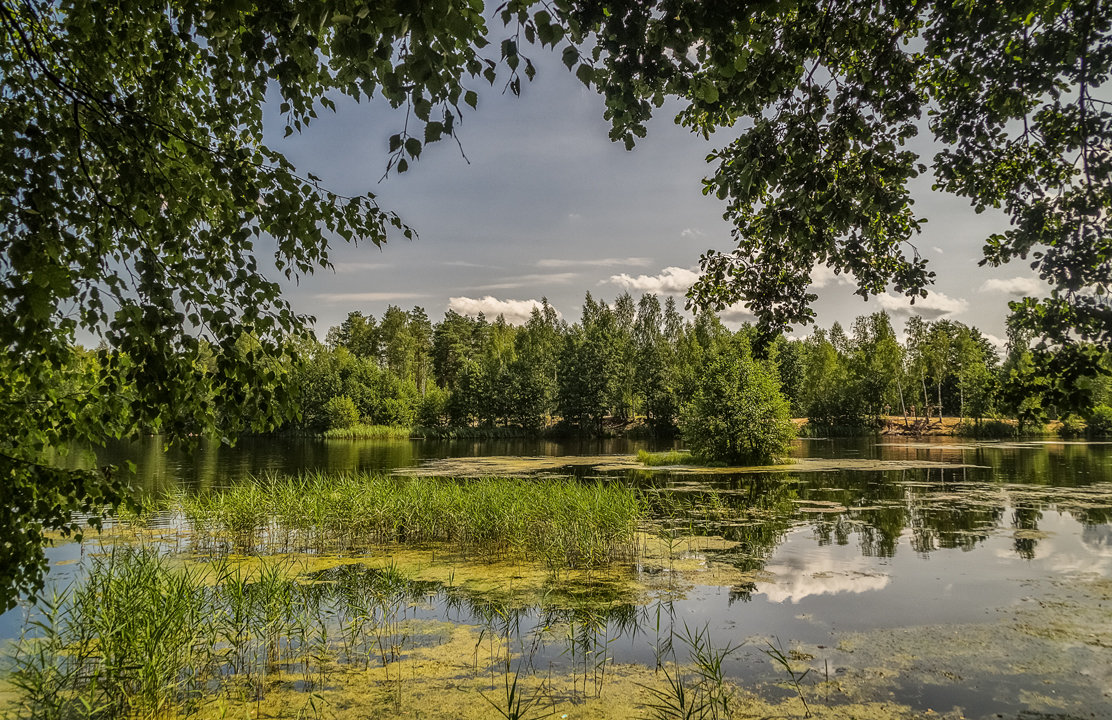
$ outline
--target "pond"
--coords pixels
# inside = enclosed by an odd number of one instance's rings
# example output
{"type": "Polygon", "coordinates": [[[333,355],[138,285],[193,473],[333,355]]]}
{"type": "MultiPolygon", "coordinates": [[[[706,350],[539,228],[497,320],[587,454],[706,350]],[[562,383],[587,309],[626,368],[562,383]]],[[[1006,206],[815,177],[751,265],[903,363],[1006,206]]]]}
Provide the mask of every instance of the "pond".
{"type": "MultiPolygon", "coordinates": [[[[793,451],[800,463],[773,471],[641,467],[629,456],[652,443],[615,440],[571,444],[517,441],[334,441],[259,438],[229,449],[209,446],[166,452],[153,440],[113,449],[108,460],[132,459],[143,486],[156,493],[212,494],[259,474],[359,470],[399,471],[437,483],[464,476],[525,475],[542,484],[562,475],[638,489],[647,510],[637,536],[637,556],[586,576],[501,557],[486,561],[430,546],[274,553],[297,570],[297,602],[316,607],[324,635],[343,636],[357,618],[378,618],[363,643],[334,640],[329,662],[285,661],[286,680],[259,664],[250,706],[261,715],[340,717],[508,717],[515,716],[620,717],[833,717],[1074,718],[1112,716],[1112,443],[907,441],[903,439],[801,440],[793,451]],[[355,598],[393,598],[357,613],[355,598]]],[[[198,549],[180,512],[150,518],[139,535],[168,555],[213,561],[198,549]]],[[[53,584],[80,586],[91,562],[121,535],[51,549],[53,584]]],[[[293,657],[312,644],[304,636],[276,639],[267,657],[293,657]]],[[[27,608],[0,616],[0,637],[18,637],[27,608]]],[[[194,702],[182,714],[214,715],[228,711],[226,704],[194,702]]],[[[231,557],[249,564],[258,548],[234,548],[231,557]]],[[[231,602],[223,596],[209,601],[222,614],[231,602]]]]}

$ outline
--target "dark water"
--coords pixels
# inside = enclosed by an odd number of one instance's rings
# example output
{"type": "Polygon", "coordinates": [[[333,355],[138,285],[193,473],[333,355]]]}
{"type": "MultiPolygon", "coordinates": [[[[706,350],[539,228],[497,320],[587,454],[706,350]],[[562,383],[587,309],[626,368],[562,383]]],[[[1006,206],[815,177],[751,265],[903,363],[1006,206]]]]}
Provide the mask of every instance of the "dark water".
{"type": "MultiPolygon", "coordinates": [[[[616,661],[654,664],[653,636],[661,627],[706,626],[716,645],[742,644],[726,665],[729,674],[762,688],[769,697],[784,692],[773,683],[786,679],[762,650],[771,642],[811,656],[813,674],[870,688],[874,699],[888,697],[922,711],[960,709],[968,717],[1112,717],[1112,603],[1099,593],[1112,577],[1112,444],[1043,442],[1015,443],[907,442],[861,439],[800,441],[794,454],[811,457],[944,462],[975,467],[700,476],[637,473],[627,481],[663,491],[657,513],[672,517],[675,533],[729,539],[735,546],[702,554],[733,572],[633,606],[617,605],[606,631],[616,661]],[[688,509],[677,516],[676,502],[688,509]]],[[[419,465],[425,459],[490,455],[628,454],[651,443],[613,440],[574,444],[516,441],[325,441],[306,439],[253,439],[229,449],[205,445],[166,452],[153,440],[115,448],[102,461],[135,461],[142,484],[152,491],[184,486],[201,492],[254,474],[308,470],[387,469],[419,465]]],[[[476,623],[479,616],[434,591],[421,615],[476,623]]],[[[550,622],[541,607],[522,611],[518,631],[525,634],[550,622]]],[[[566,649],[555,642],[535,660],[556,667],[568,662],[566,649]]],[[[17,611],[0,616],[0,638],[17,636],[22,617],[17,611]]],[[[53,561],[75,560],[82,550],[73,544],[50,550],[53,561]]],[[[56,567],[54,580],[64,583],[73,564],[56,567]]]]}

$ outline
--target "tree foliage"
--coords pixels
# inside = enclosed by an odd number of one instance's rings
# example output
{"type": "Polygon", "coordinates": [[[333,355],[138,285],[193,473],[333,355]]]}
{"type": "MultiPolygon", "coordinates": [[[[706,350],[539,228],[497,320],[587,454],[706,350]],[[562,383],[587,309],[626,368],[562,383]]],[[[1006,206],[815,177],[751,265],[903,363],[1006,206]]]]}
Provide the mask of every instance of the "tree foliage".
{"type": "MultiPolygon", "coordinates": [[[[44,464],[44,450],[74,442],[95,444],[144,429],[173,437],[269,428],[296,411],[288,380],[307,321],[282,300],[268,268],[292,280],[329,264],[330,240],[384,243],[390,230],[413,235],[397,215],[378,206],[373,194],[342,197],[263,142],[263,103],[277,103],[288,135],[300,131],[338,98],[383,99],[406,116],[386,148],[386,171],[405,172],[429,143],[454,136],[463,111],[478,104],[476,85],[502,79],[513,94],[536,72],[523,46],[553,47],[579,79],[603,93],[612,137],[632,146],[669,95],[684,100],[678,120],[701,134],[739,126],[737,137],[713,153],[705,190],[723,199],[739,248],[730,254],[707,253],[693,300],[714,308],[745,299],[766,335],[813,318],[810,272],[819,263],[853,275],[863,297],[893,288],[913,298],[924,295],[933,275],[910,242],[923,223],[912,210],[909,182],[929,168],[910,143],[924,122],[943,149],[928,162],[940,187],[1010,216],[1011,228],[986,239],[985,264],[1029,260],[1051,292],[1014,304],[1016,323],[1040,333],[1036,365],[1045,371],[1042,393],[1053,404],[1083,404],[1090,385],[1073,380],[1099,371],[1100,349],[1112,343],[1110,207],[1112,203],[1112,116],[1100,96],[1112,66],[1112,6],[1102,0],[1029,0],[1001,3],[823,1],[731,3],[570,0],[508,2],[494,12],[504,30],[489,28],[479,0],[432,0],[416,3],[285,0],[261,4],[134,0],[114,2],[0,1],[0,347],[0,421],[9,431],[1,441],[0,587],[27,589],[38,585],[43,528],[75,533],[69,510],[120,503],[126,487],[118,475],[63,473],[44,464]],[[74,341],[104,341],[97,363],[82,370],[74,341]],[[237,408],[233,415],[214,412],[215,397],[237,408]]],[[[509,349],[460,365],[453,334],[425,345],[406,345],[424,312],[388,319],[384,348],[358,347],[357,356],[386,352],[389,365],[424,393],[434,368],[451,366],[453,379],[485,394],[511,361],[509,349]]],[[[636,378],[652,383],[654,415],[668,413],[667,393],[692,391],[694,378],[683,371],[649,377],[631,361],[630,307],[623,302],[613,330],[625,338],[611,357],[594,357],[586,370],[621,370],[581,395],[584,417],[596,417],[595,393],[633,416],[636,378]]],[[[545,374],[513,392],[536,401],[553,390],[545,374]]],[[[580,347],[599,345],[606,332],[584,322],[580,347]]],[[[701,339],[672,337],[679,352],[702,353],[701,339]]],[[[506,417],[506,403],[494,395],[486,420],[506,417]]]]}
{"type": "Polygon", "coordinates": [[[74,442],[96,444],[143,429],[174,438],[204,432],[231,439],[241,429],[263,429],[290,418],[295,408],[285,376],[297,359],[288,339],[304,331],[309,319],[294,312],[264,273],[269,268],[291,280],[328,265],[331,239],[384,243],[390,230],[413,235],[396,214],[379,208],[373,195],[341,197],[263,142],[263,102],[278,104],[288,135],[301,130],[338,97],[381,98],[413,118],[390,142],[389,168],[404,172],[425,143],[453,135],[462,106],[475,106],[478,95],[465,84],[492,74],[501,57],[483,58],[488,32],[480,4],[446,0],[407,5],[290,0],[262,5],[180,1],[123,0],[119,2],[13,0],[0,3],[0,343],[0,422],[7,430],[1,442],[0,606],[40,583],[43,531],[77,532],[72,509],[92,514],[123,499],[127,484],[117,472],[62,472],[44,463],[44,450],[74,442]],[[76,365],[74,342],[91,337],[105,344],[98,363],[74,385],[58,381],[76,365]],[[238,408],[233,417],[213,412],[212,397],[238,408]]]}
{"type": "Polygon", "coordinates": [[[1017,322],[1039,334],[1039,363],[1051,380],[1046,389],[1060,405],[1085,403],[1078,377],[1098,372],[1099,348],[1112,344],[1109,280],[1112,275],[1112,235],[1107,220],[1112,204],[1112,115],[1106,95],[1112,62],[1112,4],[1099,0],[1029,0],[995,3],[924,0],[901,3],[801,0],[783,3],[646,3],[628,1],[575,3],[569,11],[582,29],[596,33],[598,64],[592,77],[605,96],[614,136],[632,143],[665,96],[676,95],[686,102],[677,119],[699,133],[740,126],[737,136],[709,156],[715,167],[704,188],[726,202],[725,218],[733,224],[737,249],[729,253],[708,252],[702,259],[703,276],[691,292],[696,304],[720,308],[744,299],[769,337],[795,323],[812,321],[811,269],[820,264],[853,276],[863,298],[893,289],[913,299],[925,295],[934,275],[912,242],[925,220],[913,212],[910,182],[925,171],[933,173],[936,187],[968,199],[979,212],[992,207],[1006,213],[1011,227],[985,238],[983,265],[1026,260],[1047,285],[1047,296],[1013,302],[1017,322]],[[937,153],[923,158],[913,138],[927,128],[937,153]]]}
{"type": "Polygon", "coordinates": [[[772,463],[787,455],[795,431],[790,419],[788,403],[780,392],[779,381],[771,367],[754,359],[746,339],[739,338],[721,341],[701,369],[696,391],[681,413],[680,425],[685,441],[698,458],[735,465],[772,463]]]}

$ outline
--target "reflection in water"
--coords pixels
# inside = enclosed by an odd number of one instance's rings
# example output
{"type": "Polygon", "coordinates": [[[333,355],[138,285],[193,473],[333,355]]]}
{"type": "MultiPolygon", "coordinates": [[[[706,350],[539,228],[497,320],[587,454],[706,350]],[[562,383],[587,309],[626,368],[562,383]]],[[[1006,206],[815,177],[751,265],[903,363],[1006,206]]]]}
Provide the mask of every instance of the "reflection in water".
{"type": "Polygon", "coordinates": [[[889,575],[876,573],[867,563],[861,562],[847,564],[834,562],[833,558],[825,556],[797,556],[789,558],[787,562],[767,564],[765,571],[775,577],[770,583],[759,583],[760,592],[772,603],[786,602],[797,603],[806,597],[844,593],[855,594],[883,590],[890,582],[889,575]]]}
{"type": "MultiPolygon", "coordinates": [[[[870,687],[918,707],[946,710],[960,697],[967,718],[1040,709],[1048,677],[1059,683],[1111,639],[1104,584],[1068,607],[1054,604],[1086,578],[1112,578],[1112,446],[1074,444],[835,441],[801,440],[798,452],[816,456],[959,462],[979,467],[712,476],[697,479],[645,472],[610,477],[644,488],[653,529],[668,537],[711,536],[727,541],[707,544],[706,556],[731,570],[721,585],[684,578],[638,578],[668,585],[668,595],[616,596],[590,606],[505,606],[488,597],[462,594],[448,587],[418,588],[425,599],[414,613],[489,628],[488,633],[514,638],[516,652],[543,668],[575,666],[601,643],[616,661],[653,665],[661,630],[687,622],[707,626],[720,644],[774,636],[807,646],[808,653],[865,678],[867,648],[850,644],[846,633],[857,633],[902,663],[889,683],[872,677],[870,687]],[[961,655],[950,647],[983,634],[986,643],[961,655]],[[560,641],[536,632],[560,627],[560,641]]],[[[411,467],[438,457],[631,453],[652,444],[614,441],[570,445],[546,441],[359,442],[290,438],[255,438],[228,449],[207,444],[164,452],[155,438],[112,449],[102,461],[135,460],[141,482],[148,490],[209,492],[256,473],[411,467]]],[[[1057,685],[1057,712],[1112,712],[1107,698],[1078,680],[1078,686],[1057,685]]],[[[760,653],[743,654],[728,669],[732,676],[755,682],[776,677],[760,653]]],[[[360,587],[352,569],[319,578],[323,587],[360,587]]]]}

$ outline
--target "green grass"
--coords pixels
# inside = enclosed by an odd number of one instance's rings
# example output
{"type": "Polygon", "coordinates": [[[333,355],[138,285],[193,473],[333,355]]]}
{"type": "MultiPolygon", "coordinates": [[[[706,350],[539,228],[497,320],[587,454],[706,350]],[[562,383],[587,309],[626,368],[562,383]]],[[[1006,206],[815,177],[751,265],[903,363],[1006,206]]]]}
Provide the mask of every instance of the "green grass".
{"type": "Polygon", "coordinates": [[[414,435],[429,439],[487,439],[491,440],[504,439],[533,438],[540,437],[545,434],[545,430],[510,426],[486,427],[460,426],[434,427],[419,427],[414,429],[414,435]]]}
{"type": "Polygon", "coordinates": [[[414,429],[406,426],[373,425],[357,424],[344,428],[335,428],[325,431],[320,435],[327,439],[409,439],[414,433],[414,429]]]}
{"type": "Polygon", "coordinates": [[[267,562],[250,571],[225,561],[186,567],[152,547],[124,546],[105,556],[92,558],[84,583],[40,602],[11,659],[16,697],[15,716],[47,720],[186,717],[226,702],[239,707],[235,717],[251,717],[258,701],[280,682],[297,682],[310,691],[327,685],[338,663],[363,668],[399,659],[382,651],[404,643],[398,620],[426,599],[427,589],[393,572],[350,569],[343,576],[321,582],[301,582],[289,562],[267,562]]]}
{"type": "Polygon", "coordinates": [[[1004,439],[1022,437],[1042,437],[1050,434],[1046,425],[1028,426],[1020,426],[1015,420],[989,418],[980,420],[965,420],[954,427],[953,432],[954,436],[995,439],[1004,439]]]}
{"type": "Polygon", "coordinates": [[[722,462],[705,461],[695,456],[689,451],[650,452],[643,450],[638,450],[637,457],[642,464],[653,467],[679,465],[695,465],[715,467],[724,466],[722,462]]]}
{"type": "Polygon", "coordinates": [[[649,466],[688,465],[697,463],[692,454],[687,451],[650,452],[643,450],[638,450],[637,455],[638,460],[643,464],[649,466]]]}
{"type": "Polygon", "coordinates": [[[570,479],[535,480],[503,478],[456,480],[388,476],[374,473],[312,474],[257,479],[204,495],[177,494],[171,501],[192,525],[195,539],[202,544],[238,551],[346,551],[393,544],[424,545],[436,543],[490,557],[523,556],[538,558],[552,568],[590,568],[633,553],[634,532],[644,515],[644,504],[637,490],[618,484],[586,483],[570,479]]]}

